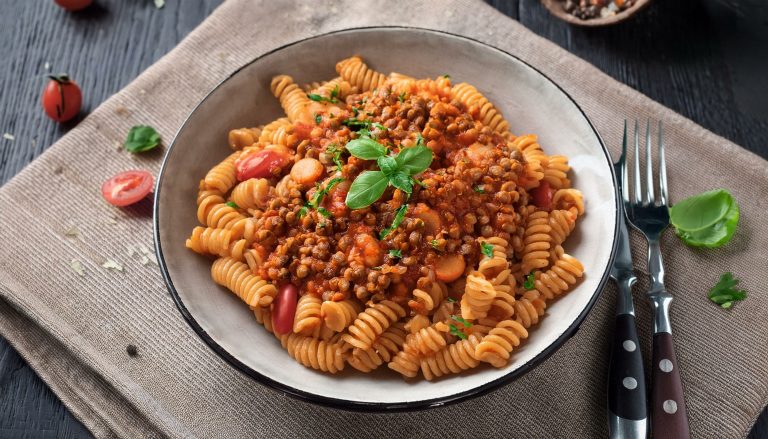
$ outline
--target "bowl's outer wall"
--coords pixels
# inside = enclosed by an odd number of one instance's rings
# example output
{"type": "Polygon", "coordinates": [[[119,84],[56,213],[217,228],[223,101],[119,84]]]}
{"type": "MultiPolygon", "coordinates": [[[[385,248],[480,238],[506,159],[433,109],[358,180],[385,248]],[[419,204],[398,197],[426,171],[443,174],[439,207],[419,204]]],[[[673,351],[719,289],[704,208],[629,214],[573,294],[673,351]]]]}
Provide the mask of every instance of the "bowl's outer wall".
{"type": "Polygon", "coordinates": [[[163,267],[178,304],[200,335],[222,355],[256,378],[300,396],[326,398],[387,407],[420,406],[426,401],[452,400],[527,368],[526,364],[551,352],[593,302],[604,280],[615,244],[616,200],[610,162],[598,136],[580,109],[555,84],[527,65],[505,53],[472,40],[427,30],[404,28],[373,28],[344,31],[304,40],[271,53],[242,68],[212,92],[191,114],[168,152],[157,190],[156,207],[156,236],[163,267]],[[577,223],[577,230],[566,243],[565,250],[583,261],[587,272],[581,284],[547,309],[548,313],[506,368],[495,369],[488,367],[434,384],[426,381],[406,382],[388,370],[366,375],[350,369],[334,376],[307,369],[290,359],[276,338],[255,322],[252,312],[233,295],[213,283],[210,277],[211,260],[188,251],[183,243],[197,224],[195,200],[199,181],[211,167],[231,153],[225,140],[230,129],[264,124],[284,115],[269,89],[270,78],[278,74],[290,74],[298,84],[335,77],[335,62],[355,54],[361,55],[371,67],[383,72],[397,71],[416,77],[434,77],[449,73],[454,84],[465,81],[477,87],[505,114],[514,134],[536,133],[546,153],[567,155],[571,162],[573,185],[584,193],[587,212],[577,223]]]}

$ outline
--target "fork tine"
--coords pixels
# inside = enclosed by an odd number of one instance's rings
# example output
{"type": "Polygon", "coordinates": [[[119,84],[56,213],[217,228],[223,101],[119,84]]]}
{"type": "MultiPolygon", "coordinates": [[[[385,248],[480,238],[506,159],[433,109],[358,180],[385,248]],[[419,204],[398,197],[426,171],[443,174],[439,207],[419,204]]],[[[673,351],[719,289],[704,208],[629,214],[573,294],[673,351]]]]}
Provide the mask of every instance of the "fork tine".
{"type": "Polygon", "coordinates": [[[634,180],[634,196],[633,203],[637,204],[641,203],[642,197],[641,178],[640,174],[639,133],[638,121],[635,119],[634,134],[634,170],[633,174],[634,180]]]}
{"type": "Polygon", "coordinates": [[[646,160],[646,180],[645,182],[646,194],[644,198],[644,204],[652,205],[655,203],[654,188],[655,184],[654,183],[653,164],[652,160],[651,141],[650,120],[648,120],[646,130],[646,148],[645,152],[646,160]]]}
{"type": "Polygon", "coordinates": [[[621,188],[622,198],[625,205],[629,204],[629,189],[627,177],[628,175],[626,163],[627,157],[627,121],[625,118],[624,125],[624,129],[622,146],[622,150],[620,158],[620,166],[621,188]]]}
{"type": "Polygon", "coordinates": [[[658,135],[659,170],[659,179],[660,201],[661,205],[667,206],[668,191],[665,155],[665,150],[663,138],[663,129],[662,122],[659,120],[658,135]]]}

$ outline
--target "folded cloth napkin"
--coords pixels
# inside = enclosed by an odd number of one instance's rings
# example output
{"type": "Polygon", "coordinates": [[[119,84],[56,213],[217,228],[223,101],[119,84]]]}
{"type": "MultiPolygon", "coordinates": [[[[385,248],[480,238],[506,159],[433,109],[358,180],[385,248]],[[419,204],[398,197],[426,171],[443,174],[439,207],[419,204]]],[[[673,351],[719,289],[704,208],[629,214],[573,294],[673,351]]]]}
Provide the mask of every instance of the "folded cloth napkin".
{"type": "MultiPolygon", "coordinates": [[[[477,0],[389,1],[385,7],[372,0],[341,0],[322,2],[229,0],[170,53],[97,110],[0,190],[0,331],[83,423],[98,437],[434,437],[441,434],[459,437],[603,437],[607,434],[605,412],[606,366],[616,289],[609,287],[575,336],[545,362],[516,381],[488,395],[448,407],[412,413],[380,414],[351,413],[300,402],[259,385],[223,361],[196,336],[175,308],[153,259],[150,202],[119,210],[104,203],[99,192],[100,182],[119,171],[138,167],[158,171],[162,152],[134,156],[116,148],[131,125],[152,123],[169,141],[196,103],[227,75],[257,56],[289,42],[337,29],[381,24],[425,27],[467,35],[519,56],[559,83],[584,109],[604,137],[612,153],[617,152],[624,117],[662,119],[665,124],[672,201],[710,188],[727,187],[740,202],[742,219],[734,240],[723,249],[700,251],[686,247],[669,231],[664,242],[669,287],[677,299],[671,312],[693,436],[704,438],[744,437],[765,404],[768,393],[768,298],[758,290],[768,282],[764,251],[768,246],[768,231],[758,219],[768,208],[768,166],[764,160],[713,134],[601,73],[594,67],[541,38],[477,0]],[[705,294],[723,271],[734,271],[753,294],[726,312],[708,301],[705,294]],[[101,267],[108,259],[120,263],[122,271],[101,267]]],[[[641,267],[637,298],[641,338],[646,358],[650,358],[650,310],[641,292],[647,285],[641,267]]],[[[632,243],[637,261],[644,261],[644,242],[637,238],[632,243]]]]}

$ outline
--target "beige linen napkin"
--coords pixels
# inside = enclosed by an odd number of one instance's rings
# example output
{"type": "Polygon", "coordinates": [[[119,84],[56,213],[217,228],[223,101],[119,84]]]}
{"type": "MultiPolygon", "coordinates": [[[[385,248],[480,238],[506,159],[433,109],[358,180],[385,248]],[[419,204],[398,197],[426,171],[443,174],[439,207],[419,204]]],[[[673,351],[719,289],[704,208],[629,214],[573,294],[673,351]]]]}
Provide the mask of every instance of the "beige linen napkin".
{"type": "MultiPolygon", "coordinates": [[[[134,156],[116,148],[131,125],[145,123],[156,126],[168,142],[192,108],[211,88],[243,64],[272,49],[301,38],[341,28],[382,24],[419,26],[467,35],[519,56],[555,80],[583,107],[615,154],[624,117],[664,119],[666,125],[672,201],[717,186],[729,188],[741,204],[742,221],[734,241],[723,249],[700,251],[684,247],[669,231],[664,242],[670,290],[676,293],[672,316],[693,435],[702,438],[745,437],[768,396],[768,299],[760,291],[767,282],[765,255],[768,232],[759,219],[768,209],[768,168],[764,160],[709,132],[601,73],[597,69],[538,36],[479,1],[461,0],[380,3],[370,0],[315,2],[229,0],[168,55],[96,111],[0,190],[0,330],[64,402],[99,437],[347,437],[604,437],[606,364],[616,290],[610,286],[575,336],[548,360],[510,385],[488,395],[457,405],[416,413],[380,414],[351,413],[302,403],[261,386],[225,363],[194,334],[173,304],[156,265],[143,257],[152,246],[150,202],[126,209],[114,209],[102,201],[99,189],[102,180],[123,169],[146,168],[157,173],[162,153],[134,156]],[[707,301],[706,292],[727,269],[740,276],[752,295],[727,312],[707,301]],[[107,258],[121,263],[123,272],[101,267],[107,258]],[[83,265],[82,277],[70,266],[73,259],[83,265]],[[138,356],[126,354],[128,344],[137,346],[138,356]]],[[[645,354],[649,359],[650,309],[639,292],[648,285],[642,280],[636,288],[641,337],[645,354]]],[[[637,261],[644,261],[642,240],[632,242],[637,261]]]]}

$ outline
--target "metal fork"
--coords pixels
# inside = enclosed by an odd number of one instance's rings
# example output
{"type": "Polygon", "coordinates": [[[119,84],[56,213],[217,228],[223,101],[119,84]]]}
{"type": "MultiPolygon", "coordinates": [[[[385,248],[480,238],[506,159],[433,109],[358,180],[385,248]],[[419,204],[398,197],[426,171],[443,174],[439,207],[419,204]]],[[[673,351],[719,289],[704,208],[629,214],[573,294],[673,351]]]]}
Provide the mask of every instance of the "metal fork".
{"type": "Polygon", "coordinates": [[[646,126],[645,149],[646,166],[644,183],[641,174],[639,136],[638,124],[635,120],[634,141],[634,183],[633,198],[630,202],[628,183],[622,187],[622,194],[626,208],[627,218],[632,226],[643,233],[648,243],[648,267],[651,284],[647,294],[654,307],[654,330],[652,364],[651,429],[654,438],[686,439],[690,437],[687,413],[679,369],[675,354],[669,312],[672,296],[664,287],[664,272],[660,241],[660,237],[669,224],[668,191],[662,125],[659,121],[658,137],[659,173],[658,185],[660,194],[657,200],[655,196],[655,181],[652,161],[650,120],[646,126]]]}

